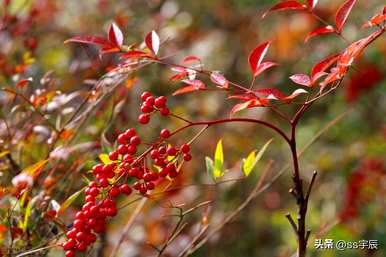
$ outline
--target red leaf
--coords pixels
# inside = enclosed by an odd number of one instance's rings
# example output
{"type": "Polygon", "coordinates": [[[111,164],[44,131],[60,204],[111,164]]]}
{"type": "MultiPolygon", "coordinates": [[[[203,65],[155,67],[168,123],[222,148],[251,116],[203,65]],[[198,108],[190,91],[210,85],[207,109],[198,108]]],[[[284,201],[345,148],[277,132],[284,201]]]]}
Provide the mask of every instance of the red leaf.
{"type": "Polygon", "coordinates": [[[274,11],[291,10],[302,10],[307,9],[307,6],[304,5],[296,1],[285,1],[280,3],[279,3],[270,8],[267,12],[264,13],[262,17],[264,18],[267,14],[274,11]]]}
{"type": "Polygon", "coordinates": [[[335,32],[334,26],[333,28],[331,25],[327,25],[329,26],[324,26],[316,29],[312,31],[306,36],[305,41],[306,42],[311,38],[321,34],[323,34],[335,32]]]}
{"type": "Polygon", "coordinates": [[[259,45],[251,51],[251,52],[248,59],[250,66],[255,78],[256,75],[255,75],[271,43],[271,41],[267,41],[259,45]]]}
{"type": "Polygon", "coordinates": [[[276,63],[267,61],[267,62],[262,63],[258,66],[256,71],[254,72],[254,76],[256,77],[266,70],[274,66],[275,66],[279,65],[276,63]]]}
{"type": "Polygon", "coordinates": [[[336,14],[336,25],[338,32],[341,32],[344,24],[345,24],[346,21],[351,10],[356,2],[356,0],[346,0],[339,8],[336,14]]]}
{"type": "Polygon", "coordinates": [[[79,43],[91,44],[103,46],[107,46],[112,47],[111,43],[106,39],[104,38],[93,36],[76,36],[74,37],[73,37],[64,41],[65,44],[68,43],[72,42],[79,43]]]}
{"type": "Polygon", "coordinates": [[[194,61],[198,61],[201,62],[201,59],[198,57],[193,55],[189,55],[185,57],[182,61],[182,63],[190,62],[194,61]]]}
{"type": "Polygon", "coordinates": [[[123,41],[123,34],[121,30],[119,28],[115,23],[112,23],[109,28],[108,36],[111,43],[113,45],[117,47],[119,47],[122,45],[123,41]]]}
{"type": "Polygon", "coordinates": [[[236,104],[231,110],[231,114],[233,114],[239,111],[249,108],[265,106],[269,101],[270,100],[264,99],[252,99],[254,100],[249,100],[243,103],[236,104]]]}
{"type": "Polygon", "coordinates": [[[374,26],[380,25],[382,22],[386,20],[386,14],[380,14],[373,16],[371,19],[364,24],[363,23],[362,28],[368,28],[374,26]]]}
{"type": "Polygon", "coordinates": [[[30,78],[19,80],[16,85],[16,87],[21,88],[25,87],[27,85],[34,80],[32,78],[31,76],[30,78]]]}
{"type": "Polygon", "coordinates": [[[245,101],[253,99],[257,99],[256,95],[251,93],[244,93],[246,94],[235,95],[231,95],[226,99],[234,99],[243,100],[245,101]]]}
{"type": "Polygon", "coordinates": [[[263,100],[279,100],[285,103],[289,103],[290,102],[296,97],[301,94],[308,93],[306,90],[302,89],[298,89],[294,91],[291,95],[287,96],[286,96],[279,90],[275,88],[272,88],[268,89],[260,89],[255,91],[256,93],[261,94],[266,96],[266,99],[263,100]]]}
{"type": "Polygon", "coordinates": [[[193,86],[197,89],[205,89],[205,85],[202,81],[198,80],[183,80],[182,82],[191,86],[193,86]]]}
{"type": "Polygon", "coordinates": [[[216,84],[221,88],[225,89],[228,88],[228,82],[226,78],[222,75],[216,72],[212,72],[210,76],[211,81],[216,84]]]}
{"type": "Polygon", "coordinates": [[[205,85],[203,88],[197,88],[197,87],[193,85],[188,85],[190,86],[185,86],[179,89],[174,92],[173,91],[173,96],[189,93],[196,91],[203,90],[205,89],[205,85]]]}
{"type": "Polygon", "coordinates": [[[147,53],[142,51],[132,50],[134,51],[130,51],[126,53],[121,56],[123,58],[142,58],[140,57],[149,58],[154,58],[147,53]]]}
{"type": "Polygon", "coordinates": [[[275,88],[269,88],[265,89],[258,89],[254,91],[256,93],[262,95],[266,97],[266,99],[277,100],[285,98],[285,95],[279,90],[275,88]]]}
{"type": "Polygon", "coordinates": [[[314,9],[318,2],[318,0],[307,0],[307,5],[310,10],[314,9]]]}
{"type": "Polygon", "coordinates": [[[159,50],[160,40],[158,35],[153,29],[153,31],[147,34],[145,38],[145,43],[149,50],[150,49],[155,55],[157,54],[159,50]]]}
{"type": "Polygon", "coordinates": [[[295,74],[289,77],[294,83],[306,86],[308,87],[311,86],[311,80],[309,76],[304,74],[295,74]]]}
{"type": "Polygon", "coordinates": [[[340,55],[341,54],[336,54],[329,56],[321,61],[312,67],[311,76],[311,77],[313,81],[317,74],[323,72],[335,62],[336,62],[340,55]]]}

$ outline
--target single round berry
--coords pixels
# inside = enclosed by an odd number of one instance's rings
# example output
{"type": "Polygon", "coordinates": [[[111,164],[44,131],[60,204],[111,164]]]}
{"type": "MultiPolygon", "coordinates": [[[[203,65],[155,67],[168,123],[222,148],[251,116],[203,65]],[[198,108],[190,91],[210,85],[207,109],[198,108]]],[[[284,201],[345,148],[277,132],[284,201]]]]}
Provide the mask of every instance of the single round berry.
{"type": "Polygon", "coordinates": [[[162,146],[158,148],[158,149],[159,154],[163,154],[162,155],[166,153],[167,150],[165,146],[162,146]]]}
{"type": "Polygon", "coordinates": [[[159,154],[158,150],[153,149],[150,153],[150,157],[153,159],[156,159],[159,155],[159,154]]]}
{"type": "Polygon", "coordinates": [[[154,107],[152,106],[146,105],[142,105],[141,108],[141,112],[144,113],[151,113],[154,109],[154,107]]]}
{"type": "Polygon", "coordinates": [[[83,220],[79,219],[75,219],[73,225],[76,229],[80,229],[79,230],[83,228],[84,224],[83,220]]]}
{"type": "Polygon", "coordinates": [[[147,190],[153,190],[155,188],[155,184],[152,182],[147,182],[146,185],[147,190]]]}
{"type": "Polygon", "coordinates": [[[161,115],[165,116],[169,115],[170,111],[167,107],[164,107],[160,109],[160,111],[161,115]]]}
{"type": "Polygon", "coordinates": [[[186,153],[187,154],[184,154],[183,158],[185,161],[189,161],[193,158],[192,157],[190,154],[186,153]]]}
{"type": "Polygon", "coordinates": [[[147,97],[144,103],[144,105],[151,106],[154,104],[155,98],[154,96],[151,96],[147,97]]]}
{"type": "Polygon", "coordinates": [[[177,152],[177,149],[173,147],[170,146],[167,150],[167,154],[170,156],[175,156],[177,152]]]}
{"type": "Polygon", "coordinates": [[[183,144],[180,149],[182,149],[180,150],[184,153],[189,153],[190,149],[190,146],[187,144],[183,144]]]}
{"type": "Polygon", "coordinates": [[[130,144],[134,146],[136,146],[140,144],[141,142],[140,138],[137,136],[135,136],[130,139],[130,144]]]}
{"type": "Polygon", "coordinates": [[[146,91],[141,94],[141,99],[142,101],[146,101],[149,96],[150,98],[151,94],[148,92],[146,91]]]}
{"type": "Polygon", "coordinates": [[[115,198],[119,196],[120,192],[119,188],[117,186],[113,186],[110,190],[109,192],[109,196],[115,198]]]}
{"type": "Polygon", "coordinates": [[[167,101],[167,98],[165,96],[161,96],[157,98],[156,98],[154,102],[154,104],[157,108],[161,108],[164,107],[167,101]]]}
{"type": "Polygon", "coordinates": [[[73,250],[69,250],[65,252],[65,257],[75,257],[75,251],[73,250]]]}
{"type": "Polygon", "coordinates": [[[75,240],[71,238],[71,240],[70,238],[67,242],[63,243],[63,245],[62,246],[65,251],[70,250],[75,246],[75,240]]]}
{"type": "Polygon", "coordinates": [[[150,119],[149,115],[145,114],[141,114],[140,116],[139,114],[138,121],[140,124],[145,124],[149,123],[150,119]]]}
{"type": "Polygon", "coordinates": [[[128,184],[122,184],[119,188],[120,192],[126,195],[130,195],[132,191],[132,190],[128,184]]]}
{"type": "Polygon", "coordinates": [[[129,175],[132,177],[136,177],[138,175],[139,171],[139,169],[135,167],[129,170],[129,175]]]}
{"type": "Polygon", "coordinates": [[[116,161],[118,158],[119,153],[117,151],[113,151],[109,153],[109,159],[112,161],[116,161]]]}
{"type": "Polygon", "coordinates": [[[161,138],[164,138],[165,139],[169,137],[170,135],[170,131],[166,129],[162,129],[160,133],[161,138]]]}

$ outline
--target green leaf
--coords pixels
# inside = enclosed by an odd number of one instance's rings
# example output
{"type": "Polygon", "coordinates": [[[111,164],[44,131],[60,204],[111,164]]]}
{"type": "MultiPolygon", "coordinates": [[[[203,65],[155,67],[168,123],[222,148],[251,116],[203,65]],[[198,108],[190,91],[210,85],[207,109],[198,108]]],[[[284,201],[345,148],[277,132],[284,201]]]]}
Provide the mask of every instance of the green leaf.
{"type": "Polygon", "coordinates": [[[223,167],[224,159],[222,141],[222,139],[220,139],[217,144],[214,157],[214,177],[216,178],[220,177],[224,175],[223,167]]]}
{"type": "Polygon", "coordinates": [[[32,204],[30,203],[33,201],[29,201],[27,206],[26,209],[25,213],[24,220],[22,227],[23,231],[26,231],[28,224],[30,215],[31,215],[32,204]]]}
{"type": "Polygon", "coordinates": [[[206,167],[207,172],[210,177],[214,180],[215,180],[214,169],[214,165],[213,160],[209,157],[205,157],[206,167]]]}
{"type": "Polygon", "coordinates": [[[251,172],[257,163],[259,161],[269,145],[271,143],[272,139],[271,139],[265,143],[265,145],[261,148],[257,154],[256,153],[257,150],[252,151],[247,157],[246,159],[243,159],[242,164],[242,169],[245,176],[249,176],[251,172]]]}
{"type": "Polygon", "coordinates": [[[100,154],[99,157],[100,161],[101,160],[103,164],[109,164],[113,162],[109,159],[109,158],[108,154],[100,154]]]}
{"type": "Polygon", "coordinates": [[[77,198],[83,191],[86,188],[82,188],[82,189],[78,191],[73,194],[63,202],[59,209],[58,213],[63,213],[65,209],[67,209],[77,198]]]}

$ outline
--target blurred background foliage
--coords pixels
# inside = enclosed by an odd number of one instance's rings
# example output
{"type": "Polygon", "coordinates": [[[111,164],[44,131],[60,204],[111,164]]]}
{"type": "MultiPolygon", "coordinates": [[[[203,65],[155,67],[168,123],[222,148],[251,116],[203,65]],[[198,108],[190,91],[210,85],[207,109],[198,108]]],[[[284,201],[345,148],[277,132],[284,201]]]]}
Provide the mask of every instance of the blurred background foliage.
{"type": "MultiPolygon", "coordinates": [[[[63,45],[64,40],[77,35],[104,35],[110,23],[115,21],[124,32],[126,44],[140,43],[147,32],[156,29],[163,41],[161,49],[164,56],[170,56],[178,62],[187,54],[199,55],[208,69],[220,70],[230,79],[248,85],[251,78],[247,60],[248,52],[259,43],[269,39],[274,40],[267,57],[281,65],[259,77],[255,85],[267,87],[275,86],[288,93],[296,87],[287,77],[295,73],[310,73],[310,67],[324,57],[343,49],[347,44],[369,33],[359,27],[374,14],[381,11],[384,3],[378,0],[358,1],[351,14],[342,39],[334,35],[321,36],[304,43],[305,35],[320,24],[308,14],[285,12],[261,19],[261,15],[276,1],[260,0],[198,0],[194,1],[160,0],[91,0],[87,1],[29,0],[12,0],[2,3],[0,30],[0,84],[27,97],[29,104],[7,92],[1,92],[0,146],[1,216],[0,240],[2,253],[6,254],[11,243],[16,253],[41,246],[59,238],[64,224],[68,224],[80,202],[73,203],[58,219],[49,216],[49,211],[85,185],[81,178],[98,159],[98,154],[108,151],[119,132],[136,125],[136,118],[139,112],[139,94],[145,90],[169,96],[180,85],[169,81],[170,69],[154,65],[129,75],[128,79],[109,92],[81,124],[67,128],[59,139],[54,132],[72,120],[72,116],[94,88],[96,81],[120,61],[113,55],[107,55],[100,59],[96,47],[80,45],[63,45]],[[20,226],[26,215],[26,207],[16,202],[24,187],[20,180],[33,188],[24,196],[34,204],[27,227],[20,226]],[[49,157],[49,162],[29,179],[17,177],[21,170],[49,157]],[[22,87],[16,82],[30,77],[34,80],[22,87]]],[[[329,122],[348,110],[343,119],[326,131],[301,157],[301,168],[305,181],[309,181],[313,170],[320,172],[309,206],[308,222],[313,232],[309,247],[311,256],[385,256],[386,234],[386,214],[385,209],[386,103],[385,94],[386,46],[384,36],[374,43],[355,65],[337,93],[322,100],[307,112],[298,129],[299,149],[304,146],[329,122]],[[379,240],[379,249],[375,251],[355,250],[316,250],[313,244],[316,237],[347,240],[374,239],[379,240]]],[[[228,171],[226,178],[241,177],[240,162],[251,150],[260,148],[272,135],[266,129],[250,125],[226,125],[211,128],[197,140],[193,148],[193,161],[183,167],[183,173],[174,184],[181,188],[149,202],[130,231],[118,256],[152,256],[157,254],[150,245],[161,246],[176,220],[168,215],[173,211],[169,203],[181,204],[187,209],[207,200],[212,201],[209,207],[200,208],[185,217],[189,224],[165,252],[165,256],[177,256],[198,231],[203,218],[216,225],[244,200],[257,181],[268,160],[275,161],[268,180],[290,159],[287,147],[277,136],[249,178],[213,186],[205,170],[204,156],[212,156],[217,141],[222,137],[228,171]]],[[[284,214],[295,210],[296,206],[288,191],[291,179],[289,171],[259,196],[252,203],[193,255],[214,257],[243,256],[291,256],[296,246],[294,236],[284,214]]],[[[199,92],[185,96],[170,97],[169,105],[174,112],[193,120],[227,117],[231,106],[222,93],[199,92]]],[[[134,208],[130,205],[111,221],[108,231],[87,256],[107,256],[119,238],[121,230],[134,208]]],[[[141,135],[154,140],[160,128],[176,129],[181,122],[162,118],[138,130],[141,135]]],[[[341,1],[320,0],[316,12],[331,23],[341,1]]],[[[254,109],[241,115],[262,118],[283,126],[282,121],[265,109],[254,109]]],[[[62,256],[60,249],[53,249],[36,255],[62,256]]],[[[195,129],[182,134],[180,142],[193,137],[195,129]]],[[[281,107],[286,113],[293,113],[297,104],[281,107]]],[[[122,205],[131,199],[121,199],[122,205]]]]}

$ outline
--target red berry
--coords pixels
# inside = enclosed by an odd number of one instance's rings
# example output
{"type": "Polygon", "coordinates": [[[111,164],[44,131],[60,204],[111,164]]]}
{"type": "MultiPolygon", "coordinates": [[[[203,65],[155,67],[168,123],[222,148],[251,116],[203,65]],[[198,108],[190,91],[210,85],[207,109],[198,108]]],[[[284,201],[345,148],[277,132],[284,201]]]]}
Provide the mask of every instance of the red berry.
{"type": "Polygon", "coordinates": [[[70,230],[66,233],[66,236],[69,238],[75,238],[76,234],[78,231],[74,228],[70,230]]]}
{"type": "Polygon", "coordinates": [[[85,197],[85,202],[95,202],[96,200],[94,196],[88,195],[85,197]]]}
{"type": "Polygon", "coordinates": [[[188,153],[190,150],[190,146],[187,144],[183,144],[180,149],[182,149],[180,150],[184,153],[188,153]]]}
{"type": "Polygon", "coordinates": [[[76,236],[77,241],[81,242],[85,240],[87,236],[87,234],[85,232],[81,231],[77,233],[76,236]]]}
{"type": "Polygon", "coordinates": [[[142,101],[146,101],[147,98],[151,96],[152,95],[148,92],[146,91],[141,94],[141,99],[142,101]]]}
{"type": "Polygon", "coordinates": [[[151,181],[152,179],[152,177],[151,173],[145,173],[143,177],[143,179],[147,182],[151,181]]]}
{"type": "Polygon", "coordinates": [[[109,184],[108,180],[105,178],[101,178],[99,181],[100,186],[103,188],[107,187],[109,184]]]}
{"type": "Polygon", "coordinates": [[[133,188],[136,190],[139,190],[141,187],[142,186],[140,182],[138,181],[137,181],[133,184],[133,188]]]}
{"type": "Polygon", "coordinates": [[[102,172],[102,170],[104,166],[103,164],[96,164],[98,165],[94,165],[92,169],[94,175],[98,174],[98,173],[102,172]]]}
{"type": "Polygon", "coordinates": [[[186,153],[187,154],[184,154],[183,158],[185,161],[189,161],[193,158],[192,157],[190,154],[186,153]]]}
{"type": "Polygon", "coordinates": [[[113,151],[109,153],[109,159],[113,161],[117,160],[118,159],[118,155],[119,155],[117,151],[113,151]]]}
{"type": "Polygon", "coordinates": [[[126,195],[130,195],[132,191],[132,190],[128,184],[122,184],[119,188],[120,192],[126,195]]]}
{"type": "Polygon", "coordinates": [[[132,168],[131,170],[130,168],[129,175],[132,177],[136,177],[138,175],[139,171],[139,169],[137,168],[132,168]]]}
{"type": "Polygon", "coordinates": [[[176,148],[172,147],[169,147],[167,150],[167,154],[170,156],[175,156],[177,152],[176,148]]]}
{"type": "Polygon", "coordinates": [[[78,211],[75,215],[75,219],[84,219],[85,217],[83,212],[82,211],[78,211]]]}
{"type": "Polygon", "coordinates": [[[125,154],[122,160],[122,161],[130,163],[132,162],[133,158],[130,154],[126,154],[126,156],[125,154]]]}
{"type": "Polygon", "coordinates": [[[87,240],[88,243],[94,243],[95,242],[97,238],[96,239],[96,235],[91,233],[91,234],[88,235],[87,240]]]}
{"type": "Polygon", "coordinates": [[[108,209],[107,208],[108,216],[115,216],[117,213],[117,208],[113,207],[112,207],[108,209]]]}
{"type": "Polygon", "coordinates": [[[95,197],[98,196],[99,192],[98,188],[94,187],[92,187],[89,192],[91,196],[95,197]]]}
{"type": "Polygon", "coordinates": [[[75,246],[75,240],[73,239],[69,239],[67,242],[63,243],[63,245],[62,246],[65,251],[70,250],[75,246]]]}
{"type": "Polygon", "coordinates": [[[117,149],[117,152],[122,155],[126,154],[128,151],[127,146],[125,145],[119,145],[117,149]]]}
{"type": "Polygon", "coordinates": [[[164,130],[161,130],[160,134],[161,138],[164,138],[165,139],[169,137],[170,135],[170,131],[166,129],[162,129],[164,130]]]}
{"type": "Polygon", "coordinates": [[[150,113],[154,110],[153,106],[145,105],[143,104],[141,107],[141,112],[144,113],[150,113]]]}
{"type": "Polygon", "coordinates": [[[134,128],[130,128],[126,130],[125,133],[124,133],[127,138],[128,139],[129,139],[137,134],[134,128]]]}
{"type": "Polygon", "coordinates": [[[73,250],[69,250],[65,252],[65,257],[75,257],[75,251],[73,250]]]}
{"type": "Polygon", "coordinates": [[[146,186],[147,190],[153,190],[155,188],[155,184],[153,182],[150,182],[146,183],[146,186]]]}
{"type": "Polygon", "coordinates": [[[135,154],[137,150],[135,146],[131,145],[127,147],[127,150],[128,154],[132,154],[131,155],[135,154]]]}
{"type": "Polygon", "coordinates": [[[167,98],[165,96],[161,96],[157,98],[156,98],[154,102],[154,104],[157,108],[161,108],[164,107],[167,101],[167,98]]]}
{"type": "Polygon", "coordinates": [[[120,192],[119,188],[117,186],[113,186],[110,190],[109,192],[109,196],[114,198],[119,196],[120,192]]]}
{"type": "Polygon", "coordinates": [[[106,174],[113,171],[115,168],[115,163],[108,163],[110,164],[105,164],[103,167],[102,171],[105,175],[106,174]]]}
{"type": "Polygon", "coordinates": [[[142,194],[146,194],[147,190],[147,189],[145,184],[142,184],[139,190],[140,193],[142,194]]]}
{"type": "Polygon", "coordinates": [[[162,146],[158,148],[158,152],[161,154],[165,154],[166,152],[166,147],[162,146]]]}
{"type": "Polygon", "coordinates": [[[104,201],[103,199],[102,206],[106,208],[115,207],[115,205],[116,205],[114,201],[110,199],[105,199],[104,201]]]}
{"type": "Polygon", "coordinates": [[[83,228],[84,227],[84,223],[83,220],[77,219],[75,219],[73,225],[75,228],[79,230],[83,228]]]}
{"type": "Polygon", "coordinates": [[[138,121],[139,123],[143,124],[147,124],[150,120],[150,119],[149,115],[145,114],[141,114],[140,116],[139,114],[138,121]]]}
{"type": "Polygon", "coordinates": [[[159,152],[157,150],[153,149],[150,153],[150,157],[153,159],[155,159],[159,156],[159,152]]]}
{"type": "Polygon", "coordinates": [[[148,96],[150,97],[146,98],[146,100],[143,104],[148,106],[152,106],[154,104],[155,98],[154,96],[148,96]]]}
{"type": "Polygon", "coordinates": [[[167,107],[163,107],[165,108],[161,108],[160,111],[161,115],[165,116],[169,115],[170,111],[167,107]]]}
{"type": "Polygon", "coordinates": [[[125,135],[127,134],[120,134],[117,139],[117,143],[120,144],[124,144],[129,138],[125,135]]]}
{"type": "Polygon", "coordinates": [[[160,177],[166,177],[168,174],[168,169],[166,168],[161,168],[158,174],[160,177]]]}
{"type": "Polygon", "coordinates": [[[136,146],[140,144],[141,142],[140,138],[137,136],[135,136],[130,139],[130,144],[134,146],[136,146]]]}
{"type": "MultiPolygon", "coordinates": [[[[82,242],[77,245],[77,249],[79,252],[83,252],[86,251],[87,247],[87,245],[83,242],[82,242]]],[[[82,241],[84,241],[86,238],[86,234],[85,237],[82,241]]]]}

